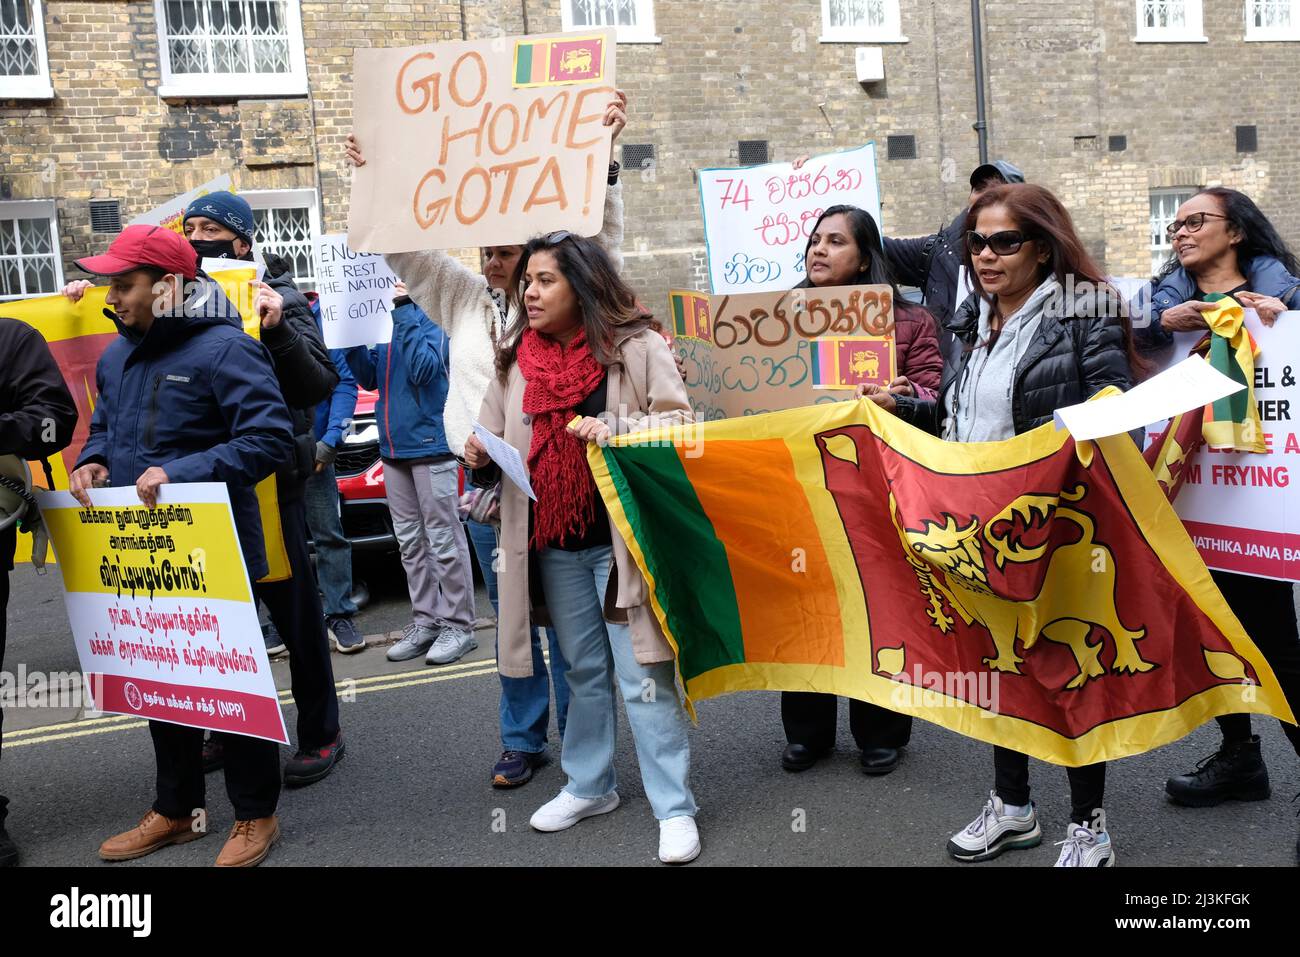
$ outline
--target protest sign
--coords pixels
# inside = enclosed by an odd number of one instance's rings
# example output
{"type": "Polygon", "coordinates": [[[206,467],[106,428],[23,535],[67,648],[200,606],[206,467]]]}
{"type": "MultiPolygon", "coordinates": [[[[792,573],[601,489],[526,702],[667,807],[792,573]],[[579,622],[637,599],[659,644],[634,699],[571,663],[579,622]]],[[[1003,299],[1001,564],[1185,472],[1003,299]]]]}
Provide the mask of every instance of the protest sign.
{"type": "Polygon", "coordinates": [[[700,169],[699,184],[709,262],[711,288],[714,293],[749,293],[788,289],[805,279],[803,258],[807,242],[816,221],[825,209],[837,205],[855,205],[867,211],[880,224],[880,201],[874,142],[859,148],[812,158],[797,172],[790,163],[773,163],[738,169],[700,169]]]}
{"type": "Polygon", "coordinates": [[[354,170],[348,236],[352,250],[383,252],[523,243],[535,235],[563,229],[588,237],[599,233],[602,223],[612,131],[603,124],[606,108],[615,96],[615,31],[598,31],[453,42],[401,48],[355,50],[353,111],[355,134],[368,162],[354,170]]]}
{"type": "Polygon", "coordinates": [[[848,399],[857,385],[871,383],[885,385],[896,375],[893,294],[889,286],[804,287],[783,292],[709,296],[700,292],[672,291],[669,304],[677,349],[686,361],[686,385],[698,420],[709,421],[848,399]]]}
{"type": "MultiPolygon", "coordinates": [[[[1271,328],[1263,325],[1253,310],[1245,310],[1246,326],[1261,350],[1254,366],[1254,391],[1267,451],[1262,453],[1214,450],[1204,446],[1189,456],[1184,448],[1171,467],[1180,468],[1181,486],[1174,501],[1175,508],[1209,568],[1267,578],[1300,581],[1300,504],[1297,500],[1297,486],[1291,482],[1290,467],[1300,461],[1300,432],[1293,418],[1300,413],[1300,387],[1296,386],[1300,352],[1300,312],[1284,313],[1271,328]]],[[[1174,344],[1160,355],[1161,364],[1172,365],[1183,359],[1202,337],[1203,333],[1176,333],[1174,344]]],[[[1148,446],[1163,439],[1168,424],[1161,422],[1147,427],[1148,446]]]]}
{"type": "Polygon", "coordinates": [[[38,501],[58,559],[67,610],[78,653],[97,710],[289,743],[225,486],[218,483],[162,485],[156,509],[143,507],[134,487],[91,490],[92,507],[84,510],[68,492],[38,492],[38,501]]]}
{"type": "Polygon", "coordinates": [[[349,248],[346,233],[320,236],[317,245],[319,268],[315,287],[319,295],[324,342],[327,348],[336,349],[390,342],[392,335],[391,316],[393,289],[397,279],[380,254],[357,252],[349,248]]]}
{"type": "Polygon", "coordinates": [[[175,198],[135,218],[127,225],[160,225],[179,233],[183,231],[183,214],[192,201],[211,192],[231,191],[231,178],[229,174],[223,174],[206,183],[175,198]]]}

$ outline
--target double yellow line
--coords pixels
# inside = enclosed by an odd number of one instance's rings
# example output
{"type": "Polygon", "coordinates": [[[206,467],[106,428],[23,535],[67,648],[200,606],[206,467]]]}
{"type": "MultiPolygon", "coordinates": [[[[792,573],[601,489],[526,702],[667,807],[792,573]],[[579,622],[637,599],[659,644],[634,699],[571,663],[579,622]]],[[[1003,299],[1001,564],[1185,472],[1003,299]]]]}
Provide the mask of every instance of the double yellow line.
{"type": "MultiPolygon", "coordinates": [[[[346,699],[351,696],[378,691],[383,691],[492,674],[497,672],[497,662],[495,658],[440,667],[434,674],[407,672],[336,681],[335,690],[346,699]]],[[[71,722],[5,732],[3,738],[3,749],[15,748],[146,727],[147,722],[128,715],[108,715],[103,717],[87,718],[71,722]]],[[[293,703],[291,690],[285,689],[278,692],[281,705],[293,703]]]]}

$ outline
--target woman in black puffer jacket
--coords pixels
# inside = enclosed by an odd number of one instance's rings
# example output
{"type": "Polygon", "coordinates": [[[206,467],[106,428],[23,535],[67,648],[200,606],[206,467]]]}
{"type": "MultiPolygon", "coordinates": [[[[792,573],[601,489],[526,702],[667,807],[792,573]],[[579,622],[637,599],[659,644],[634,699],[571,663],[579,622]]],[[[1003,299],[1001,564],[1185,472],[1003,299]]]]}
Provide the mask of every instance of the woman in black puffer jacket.
{"type": "MultiPolygon", "coordinates": [[[[967,217],[967,269],[976,289],[947,324],[954,338],[938,400],[920,399],[906,382],[870,398],[909,422],[952,441],[1004,441],[1052,420],[1056,409],[1081,402],[1107,386],[1128,389],[1139,361],[1133,351],[1131,325],[1121,299],[1083,247],[1067,211],[1051,192],[1035,185],[1016,184],[985,192],[973,205],[967,217]]],[[[1036,846],[1043,836],[1029,795],[1028,756],[999,746],[994,755],[996,786],[980,815],[947,843],[948,854],[961,861],[986,861],[1009,849],[1036,846]]],[[[1110,866],[1115,858],[1102,809],[1105,764],[1068,769],[1073,809],[1058,866],[1110,866]]]]}

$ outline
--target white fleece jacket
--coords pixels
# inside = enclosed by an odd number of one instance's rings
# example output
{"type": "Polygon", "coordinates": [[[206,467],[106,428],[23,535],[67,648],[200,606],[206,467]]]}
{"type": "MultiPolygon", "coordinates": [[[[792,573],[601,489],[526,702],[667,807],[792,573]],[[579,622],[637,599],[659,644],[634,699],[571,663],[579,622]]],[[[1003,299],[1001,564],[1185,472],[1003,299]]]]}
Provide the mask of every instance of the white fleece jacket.
{"type": "MultiPolygon", "coordinates": [[[[495,343],[502,330],[501,317],[484,278],[441,250],[386,254],[385,260],[396,275],[403,280],[414,303],[445,331],[450,340],[450,384],[444,414],[444,427],[449,447],[459,457],[481,408],[490,381],[495,375],[495,343]]],[[[594,238],[610,256],[616,271],[622,273],[624,218],[621,182],[607,188],[602,231],[594,238]]]]}

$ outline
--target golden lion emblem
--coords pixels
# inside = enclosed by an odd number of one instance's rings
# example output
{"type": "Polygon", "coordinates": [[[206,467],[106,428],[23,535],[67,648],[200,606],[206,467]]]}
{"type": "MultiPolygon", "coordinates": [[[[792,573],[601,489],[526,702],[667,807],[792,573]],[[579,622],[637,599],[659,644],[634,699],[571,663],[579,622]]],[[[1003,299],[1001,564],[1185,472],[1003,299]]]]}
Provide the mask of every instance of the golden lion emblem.
{"type": "Polygon", "coordinates": [[[903,529],[893,493],[889,494],[892,519],[928,604],[927,613],[934,626],[947,635],[954,623],[944,605],[968,624],[983,626],[991,636],[996,655],[982,659],[991,670],[1020,674],[1019,665],[1024,659],[1014,653],[1017,639],[1026,652],[1041,637],[1071,648],[1079,671],[1064,687],[1074,690],[1107,673],[1099,659],[1103,642],[1087,642],[1094,626],[1104,630],[1116,645],[1112,672],[1142,673],[1156,666],[1142,659],[1136,644],[1147,631],[1127,629],[1119,619],[1115,598],[1117,569],[1111,549],[1095,540],[1095,523],[1090,515],[1060,503],[1081,501],[1087,489],[1079,484],[1057,496],[1027,494],[1020,496],[982,527],[974,516],[965,525],[946,513],[942,523],[927,519],[920,530],[903,529]],[[998,570],[1011,563],[1049,562],[1038,595],[1028,601],[1014,601],[995,594],[988,582],[985,549],[991,549],[998,570]],[[1032,548],[1013,540],[1015,518],[1031,523],[1037,517],[1075,523],[1082,534],[1077,542],[1058,546],[1048,554],[1049,542],[1032,548]],[[996,531],[1003,522],[1007,527],[1001,535],[996,531]]]}
{"type": "Polygon", "coordinates": [[[869,350],[858,350],[853,352],[850,363],[850,370],[855,376],[873,379],[878,377],[880,360],[878,354],[869,350]]]}
{"type": "Polygon", "coordinates": [[[592,53],[590,49],[576,50],[567,50],[562,59],[560,65],[561,72],[566,73],[585,72],[590,70],[592,62],[592,53]]]}

